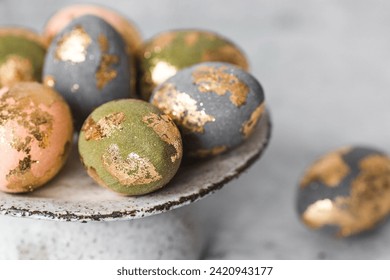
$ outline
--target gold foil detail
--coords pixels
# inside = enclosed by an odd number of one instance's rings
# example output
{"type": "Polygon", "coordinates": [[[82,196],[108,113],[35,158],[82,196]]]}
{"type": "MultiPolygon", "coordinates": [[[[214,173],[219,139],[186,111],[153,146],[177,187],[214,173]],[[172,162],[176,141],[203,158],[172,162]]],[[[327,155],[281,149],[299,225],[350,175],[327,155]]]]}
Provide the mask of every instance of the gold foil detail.
{"type": "Polygon", "coordinates": [[[306,173],[301,182],[300,186],[303,188],[315,181],[319,181],[329,187],[337,187],[345,177],[351,171],[347,164],[343,161],[342,156],[344,154],[350,149],[346,148],[328,154],[320,159],[311,166],[306,173]]]}
{"type": "Polygon", "coordinates": [[[55,87],[56,81],[54,77],[55,76],[48,75],[46,76],[45,76],[43,81],[44,85],[48,86],[49,87],[53,87],[51,88],[55,87]]]}
{"type": "Polygon", "coordinates": [[[175,75],[178,69],[174,66],[168,63],[163,61],[159,61],[152,70],[151,74],[153,82],[157,85],[163,82],[174,75],[175,75]]]}
{"type": "Polygon", "coordinates": [[[118,64],[119,60],[118,55],[113,55],[108,53],[109,49],[109,43],[107,38],[102,34],[100,34],[98,39],[101,52],[101,58],[99,66],[95,75],[97,84],[97,88],[100,90],[104,88],[106,85],[117,77],[117,71],[111,67],[115,64],[118,64]]]}
{"type": "Polygon", "coordinates": [[[186,45],[189,47],[193,46],[196,42],[198,42],[200,35],[200,33],[196,32],[191,32],[186,35],[185,36],[184,40],[186,45]]]}
{"type": "Polygon", "coordinates": [[[245,138],[247,138],[251,135],[254,130],[254,129],[260,118],[263,114],[265,109],[265,107],[264,103],[261,103],[252,113],[250,117],[247,121],[243,123],[241,131],[243,134],[245,138]]]}
{"type": "Polygon", "coordinates": [[[156,169],[152,163],[148,158],[144,158],[135,153],[129,153],[126,159],[121,156],[119,148],[116,144],[111,144],[106,151],[102,156],[103,165],[108,172],[119,181],[120,184],[130,186],[135,185],[148,184],[162,179],[162,176],[158,173],[156,169]]]}
{"type": "Polygon", "coordinates": [[[194,70],[192,75],[194,84],[198,86],[198,90],[203,93],[207,92],[211,92],[221,96],[226,94],[226,93],[230,92],[230,99],[231,103],[238,107],[239,107],[245,104],[249,90],[248,86],[232,74],[225,72],[228,68],[226,66],[222,66],[218,68],[209,66],[199,66],[194,70]]]}
{"type": "Polygon", "coordinates": [[[303,214],[303,219],[306,224],[313,228],[319,228],[325,225],[334,225],[339,226],[338,236],[348,236],[366,230],[371,229],[390,212],[390,159],[385,156],[379,155],[373,155],[362,159],[359,165],[361,171],[351,185],[351,193],[349,197],[338,197],[333,201],[329,199],[318,201],[309,206],[303,214]]]}
{"type": "Polygon", "coordinates": [[[68,61],[72,63],[80,63],[86,61],[87,49],[90,44],[91,44],[92,40],[87,32],[80,26],[76,26],[69,32],[63,35],[63,36],[57,43],[57,47],[55,53],[55,58],[62,61],[68,61]]]}
{"type": "MultiPolygon", "coordinates": [[[[9,171],[9,173],[5,176],[10,183],[8,186],[9,189],[18,188],[18,185],[12,186],[13,177],[18,177],[18,181],[22,178],[33,178],[34,176],[30,174],[31,166],[38,162],[31,158],[31,149],[33,141],[37,141],[40,148],[44,149],[48,147],[49,143],[49,138],[53,129],[53,117],[48,113],[44,111],[40,108],[33,105],[30,98],[16,99],[10,95],[10,91],[8,91],[0,96],[0,126],[4,126],[8,122],[16,122],[18,126],[23,127],[26,131],[26,136],[22,137],[16,137],[15,135],[10,147],[14,148],[18,152],[23,154],[24,156],[19,162],[17,167],[9,171]]],[[[27,186],[25,190],[30,190],[27,186]]]]}
{"type": "Polygon", "coordinates": [[[117,113],[113,113],[106,116],[101,119],[97,122],[96,122],[90,117],[86,120],[85,124],[82,129],[84,133],[85,140],[89,141],[90,140],[100,140],[104,138],[109,137],[116,131],[119,131],[123,129],[122,124],[125,119],[125,115],[122,111],[117,113]]]}
{"type": "Polygon", "coordinates": [[[209,122],[214,122],[215,120],[214,116],[209,115],[203,110],[198,110],[197,102],[184,92],[178,91],[173,84],[167,83],[160,88],[156,91],[152,100],[151,103],[161,109],[164,113],[168,115],[187,133],[191,132],[194,133],[204,133],[204,125],[209,122]]]}
{"type": "Polygon", "coordinates": [[[230,44],[226,44],[221,47],[217,49],[213,49],[205,52],[202,57],[202,61],[222,61],[226,62],[231,63],[240,67],[245,70],[248,70],[249,66],[246,58],[242,52],[236,47],[230,44]]]}
{"type": "Polygon", "coordinates": [[[193,152],[190,152],[189,155],[193,157],[205,158],[208,157],[217,155],[222,153],[226,151],[227,150],[227,146],[218,146],[211,149],[199,149],[193,152]]]}
{"type": "Polygon", "coordinates": [[[31,62],[29,59],[16,55],[9,55],[5,61],[0,65],[0,86],[11,86],[17,82],[24,81],[34,81],[34,70],[31,62]]]}
{"type": "Polygon", "coordinates": [[[174,147],[176,152],[175,154],[171,156],[171,161],[174,162],[181,159],[182,155],[182,147],[181,136],[178,129],[169,116],[165,115],[158,115],[154,113],[150,113],[149,115],[143,117],[143,122],[147,124],[147,126],[152,128],[157,135],[165,142],[174,147]]]}

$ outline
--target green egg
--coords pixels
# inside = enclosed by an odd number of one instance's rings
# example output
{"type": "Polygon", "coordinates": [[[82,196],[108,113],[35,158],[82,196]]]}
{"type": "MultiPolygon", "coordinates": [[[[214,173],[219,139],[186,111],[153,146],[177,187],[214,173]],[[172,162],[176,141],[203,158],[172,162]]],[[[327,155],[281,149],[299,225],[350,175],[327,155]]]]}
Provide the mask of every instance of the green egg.
{"type": "Polygon", "coordinates": [[[188,67],[201,62],[205,62],[209,61],[230,63],[248,71],[248,62],[244,53],[232,42],[226,38],[218,34],[208,31],[187,29],[189,30],[176,30],[164,32],[157,35],[145,42],[139,54],[139,59],[140,66],[139,89],[141,96],[144,100],[149,100],[151,94],[155,87],[174,75],[181,69],[188,67]]]}
{"type": "Polygon", "coordinates": [[[93,111],[84,123],[79,136],[79,151],[81,159],[89,175],[99,184],[119,193],[127,195],[143,195],[154,191],[166,185],[172,178],[178,170],[182,156],[182,141],[180,133],[173,121],[154,106],[144,101],[125,99],[108,102],[102,105],[93,111]]]}
{"type": "Polygon", "coordinates": [[[16,83],[22,81],[41,81],[43,64],[46,51],[46,47],[39,35],[30,30],[19,28],[0,28],[0,88],[4,86],[10,87],[16,83]]]}

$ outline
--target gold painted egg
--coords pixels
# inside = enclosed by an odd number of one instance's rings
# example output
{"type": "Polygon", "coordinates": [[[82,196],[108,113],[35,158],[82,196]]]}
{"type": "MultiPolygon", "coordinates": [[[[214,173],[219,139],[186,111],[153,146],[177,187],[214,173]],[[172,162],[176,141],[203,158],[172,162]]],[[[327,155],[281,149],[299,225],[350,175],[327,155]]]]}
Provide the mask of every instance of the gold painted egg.
{"type": "Polygon", "coordinates": [[[70,105],[75,121],[76,127],[80,128],[87,116],[97,107],[109,101],[116,99],[129,98],[135,96],[135,92],[131,90],[131,70],[129,67],[129,61],[133,59],[126,55],[125,45],[120,35],[114,28],[101,18],[91,15],[85,15],[75,19],[55,37],[50,45],[46,57],[43,71],[44,81],[45,85],[51,86],[63,96],[70,105]]]}
{"type": "Polygon", "coordinates": [[[18,82],[23,81],[41,81],[42,70],[46,51],[46,46],[42,38],[36,33],[30,30],[22,28],[10,28],[0,28],[0,88],[4,86],[9,87],[18,82]]]}
{"type": "Polygon", "coordinates": [[[366,147],[347,147],[327,154],[321,158],[308,168],[301,181],[297,198],[297,205],[299,214],[303,222],[310,228],[324,231],[340,237],[346,237],[373,229],[379,223],[390,213],[390,158],[380,151],[366,147]]]}
{"type": "Polygon", "coordinates": [[[21,82],[9,88],[4,87],[0,91],[0,148],[2,159],[0,166],[0,191],[12,193],[19,193],[32,191],[40,187],[54,177],[65,163],[72,141],[73,132],[72,119],[69,107],[60,95],[52,89],[37,83],[29,82],[21,82]]]}
{"type": "Polygon", "coordinates": [[[178,129],[172,120],[151,104],[144,101],[129,99],[122,99],[106,103],[94,110],[84,123],[79,138],[79,149],[80,157],[89,175],[99,184],[119,193],[127,195],[140,195],[149,193],[161,188],[169,182],[178,170],[182,157],[182,140],[178,129]]]}
{"type": "Polygon", "coordinates": [[[258,122],[263,116],[265,109],[265,97],[262,87],[256,78],[242,69],[231,64],[218,62],[203,62],[178,71],[175,75],[158,86],[153,92],[150,102],[172,118],[181,131],[184,145],[185,155],[196,158],[203,158],[217,155],[227,151],[241,144],[252,134],[258,122]]]}
{"type": "Polygon", "coordinates": [[[248,68],[248,63],[245,55],[235,44],[224,37],[214,32],[188,29],[184,30],[169,31],[159,34],[145,42],[139,54],[140,71],[139,86],[139,90],[142,98],[148,101],[155,87],[174,75],[179,70],[201,62],[213,61],[218,62],[225,62],[233,64],[247,70],[248,68]]]}
{"type": "Polygon", "coordinates": [[[75,19],[87,15],[93,15],[101,18],[109,24],[120,34],[126,45],[125,51],[129,57],[128,61],[129,65],[131,78],[130,77],[131,91],[135,93],[137,71],[135,58],[137,57],[137,53],[141,46],[142,42],[142,38],[135,24],[117,12],[105,7],[89,4],[74,4],[76,5],[71,5],[60,10],[52,16],[46,24],[44,30],[43,35],[46,39],[49,45],[57,35],[59,33],[69,24],[75,19]]]}

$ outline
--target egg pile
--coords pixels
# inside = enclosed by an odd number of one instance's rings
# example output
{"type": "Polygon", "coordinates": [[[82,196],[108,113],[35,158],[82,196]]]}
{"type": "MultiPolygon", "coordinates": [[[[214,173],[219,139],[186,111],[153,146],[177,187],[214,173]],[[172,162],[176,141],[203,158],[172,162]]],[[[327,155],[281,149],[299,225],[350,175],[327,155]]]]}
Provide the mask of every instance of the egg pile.
{"type": "Polygon", "coordinates": [[[248,71],[248,62],[240,48],[226,38],[213,32],[193,29],[165,31],[144,42],[134,24],[116,12],[106,8],[92,5],[72,5],[59,11],[48,20],[42,36],[25,28],[0,28],[0,150],[8,160],[0,165],[0,190],[11,193],[29,192],[43,185],[54,177],[66,161],[73,139],[73,127],[77,133],[80,158],[88,174],[100,185],[124,195],[143,195],[164,187],[173,178],[180,166],[183,156],[191,161],[218,155],[240,145],[250,136],[265,110],[263,89],[257,80],[248,71]]]}

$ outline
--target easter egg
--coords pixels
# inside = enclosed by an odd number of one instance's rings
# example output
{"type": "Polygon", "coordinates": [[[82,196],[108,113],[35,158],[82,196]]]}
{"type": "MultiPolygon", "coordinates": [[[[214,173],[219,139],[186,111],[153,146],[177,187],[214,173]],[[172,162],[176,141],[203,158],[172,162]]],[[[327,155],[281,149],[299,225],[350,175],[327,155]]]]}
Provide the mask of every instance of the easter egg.
{"type": "Polygon", "coordinates": [[[90,14],[101,18],[111,25],[121,36],[126,45],[126,52],[130,58],[129,60],[131,90],[135,92],[137,69],[135,59],[138,51],[142,43],[142,38],[136,26],[130,21],[119,13],[108,8],[96,5],[88,4],[74,4],[61,9],[53,15],[51,17],[46,24],[44,30],[43,35],[49,43],[53,40],[56,35],[61,31],[73,20],[78,17],[90,14]]]}
{"type": "Polygon", "coordinates": [[[182,156],[182,143],[180,133],[173,121],[159,110],[147,102],[131,99],[125,99],[108,102],[94,110],[84,123],[79,138],[79,151],[81,159],[89,175],[99,184],[119,193],[127,195],[140,195],[149,193],[161,188],[169,182],[179,168],[182,156]]]}
{"type": "Polygon", "coordinates": [[[318,160],[307,169],[300,183],[297,199],[297,207],[301,219],[309,228],[319,230],[341,237],[346,237],[372,229],[389,214],[390,208],[390,158],[382,152],[372,148],[356,146],[343,148],[329,153],[318,160]]]}
{"type": "Polygon", "coordinates": [[[263,88],[254,77],[242,69],[228,63],[212,62],[205,62],[181,70],[156,88],[151,98],[150,102],[172,118],[182,132],[185,154],[191,157],[206,157],[216,155],[226,151],[238,145],[250,136],[258,121],[262,116],[265,108],[263,88]]]}
{"type": "Polygon", "coordinates": [[[41,37],[34,32],[27,29],[19,28],[0,28],[0,88],[5,86],[9,87],[18,82],[23,81],[41,81],[42,75],[42,70],[46,51],[46,47],[41,37]]]}
{"type": "Polygon", "coordinates": [[[100,18],[92,15],[86,15],[75,19],[54,38],[48,50],[44,66],[44,84],[52,87],[62,94],[69,104],[72,110],[76,123],[77,127],[81,127],[81,125],[85,119],[95,108],[104,103],[114,99],[127,98],[131,96],[130,75],[129,65],[124,43],[120,35],[106,22],[100,18]]]}
{"type": "Polygon", "coordinates": [[[161,83],[172,76],[179,70],[201,62],[212,61],[227,62],[239,66],[245,70],[248,70],[248,63],[246,58],[242,51],[233,43],[222,36],[212,32],[196,30],[178,30],[176,31],[170,31],[159,34],[144,43],[139,55],[140,70],[139,86],[139,90],[143,99],[148,100],[154,88],[161,83]]]}
{"type": "Polygon", "coordinates": [[[32,82],[20,82],[9,88],[4,87],[0,91],[0,151],[3,159],[0,164],[0,191],[12,193],[17,193],[33,191],[47,182],[56,175],[66,161],[72,141],[73,133],[72,119],[69,107],[60,95],[51,88],[32,82]]]}
{"type": "Polygon", "coordinates": [[[60,32],[74,19],[88,14],[97,16],[103,19],[113,27],[114,27],[117,32],[120,33],[125,42],[128,53],[134,55],[141,45],[142,43],[142,38],[137,28],[134,24],[117,12],[105,7],[89,4],[74,4],[61,9],[53,15],[50,18],[46,24],[44,30],[43,35],[49,43],[53,40],[56,35],[60,32]]]}

